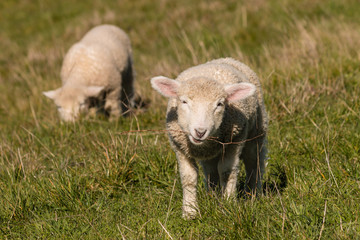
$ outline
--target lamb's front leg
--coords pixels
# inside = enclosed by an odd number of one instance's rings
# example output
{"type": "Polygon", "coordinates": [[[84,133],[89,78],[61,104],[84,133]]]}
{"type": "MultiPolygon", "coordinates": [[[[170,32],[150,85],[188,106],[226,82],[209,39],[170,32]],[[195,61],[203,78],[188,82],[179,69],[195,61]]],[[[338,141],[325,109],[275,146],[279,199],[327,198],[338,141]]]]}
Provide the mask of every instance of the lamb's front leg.
{"type": "Polygon", "coordinates": [[[195,217],[197,213],[197,209],[196,190],[198,175],[198,170],[196,165],[195,160],[187,158],[186,156],[179,152],[176,153],[177,157],[180,175],[183,191],[183,218],[187,219],[191,219],[195,217]]]}
{"type": "Polygon", "coordinates": [[[227,147],[225,153],[221,158],[218,163],[218,168],[220,179],[220,183],[223,194],[225,198],[235,197],[236,190],[237,184],[237,178],[239,170],[239,156],[241,151],[243,147],[242,143],[241,145],[232,145],[227,147]]]}
{"type": "Polygon", "coordinates": [[[121,105],[121,88],[118,88],[114,89],[107,93],[106,100],[104,108],[106,112],[110,115],[110,117],[115,119],[121,115],[122,114],[121,105]]]}

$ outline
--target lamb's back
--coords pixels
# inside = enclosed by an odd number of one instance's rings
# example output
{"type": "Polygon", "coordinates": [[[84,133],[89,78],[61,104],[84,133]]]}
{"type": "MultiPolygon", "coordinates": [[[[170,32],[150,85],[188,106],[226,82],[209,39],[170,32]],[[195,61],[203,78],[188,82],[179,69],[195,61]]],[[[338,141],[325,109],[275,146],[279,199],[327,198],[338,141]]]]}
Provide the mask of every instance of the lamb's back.
{"type": "Polygon", "coordinates": [[[97,45],[85,46],[81,43],[77,43],[70,48],[64,59],[61,71],[61,77],[63,85],[67,84],[87,86],[100,86],[119,85],[121,78],[118,69],[115,64],[112,56],[108,50],[97,45]]]}
{"type": "Polygon", "coordinates": [[[111,25],[101,25],[96,27],[91,30],[82,38],[80,42],[85,45],[89,46],[94,45],[98,45],[109,50],[112,54],[115,61],[118,67],[122,68],[127,65],[127,61],[130,56],[131,59],[132,52],[130,40],[126,33],[121,29],[115,26],[111,25]]]}
{"type": "Polygon", "coordinates": [[[76,84],[90,86],[118,86],[121,82],[121,77],[120,73],[132,63],[131,54],[131,48],[130,41],[125,32],[124,32],[119,28],[109,25],[101,25],[91,30],[77,43],[72,46],[67,53],[64,59],[61,73],[61,77],[64,84],[71,81],[71,84],[76,84]]]}
{"type": "Polygon", "coordinates": [[[242,82],[248,82],[247,77],[232,66],[228,64],[219,62],[212,61],[196,66],[192,67],[184,71],[178,76],[176,80],[183,81],[194,78],[200,78],[204,77],[215,80],[223,84],[230,84],[242,82]]]}

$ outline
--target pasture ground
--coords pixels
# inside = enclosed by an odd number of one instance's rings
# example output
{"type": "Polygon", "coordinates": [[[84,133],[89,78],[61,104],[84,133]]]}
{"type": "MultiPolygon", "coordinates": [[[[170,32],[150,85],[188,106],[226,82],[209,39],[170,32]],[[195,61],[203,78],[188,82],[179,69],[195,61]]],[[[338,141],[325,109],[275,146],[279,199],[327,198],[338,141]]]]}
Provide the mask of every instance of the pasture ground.
{"type": "MultiPolygon", "coordinates": [[[[360,2],[356,0],[318,0],[192,1],[101,0],[89,1],[2,0],[0,7],[0,239],[355,239],[360,238],[360,128],[359,124],[360,116],[360,2]],[[150,88],[149,78],[158,75],[173,77],[188,67],[216,58],[228,56],[240,60],[252,67],[261,79],[267,108],[270,117],[269,156],[264,196],[255,200],[239,198],[235,203],[207,193],[201,180],[198,190],[201,216],[191,222],[181,219],[181,205],[182,193],[174,154],[171,150],[164,130],[166,100],[150,88]],[[90,28],[103,22],[118,25],[128,33],[133,45],[137,92],[152,102],[149,109],[131,117],[114,121],[98,118],[82,119],[74,124],[61,124],[54,104],[43,96],[41,92],[61,86],[59,74],[63,55],[90,28]]],[[[244,181],[244,172],[241,168],[239,184],[244,181]]]]}

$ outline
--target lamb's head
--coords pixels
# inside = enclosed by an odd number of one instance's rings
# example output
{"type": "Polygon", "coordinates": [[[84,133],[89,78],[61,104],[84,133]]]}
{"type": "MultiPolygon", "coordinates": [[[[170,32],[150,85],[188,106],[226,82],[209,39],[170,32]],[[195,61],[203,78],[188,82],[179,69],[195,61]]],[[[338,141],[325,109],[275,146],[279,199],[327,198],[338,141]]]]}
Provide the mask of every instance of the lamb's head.
{"type": "Polygon", "coordinates": [[[196,145],[202,145],[208,138],[216,135],[223,120],[226,105],[246,98],[254,94],[256,89],[255,85],[246,82],[224,85],[208,78],[194,78],[184,81],[179,81],[160,76],[151,79],[152,87],[163,95],[169,98],[175,98],[177,103],[178,122],[183,131],[187,133],[190,141],[196,145]]]}
{"type": "Polygon", "coordinates": [[[88,87],[62,87],[55,90],[48,91],[42,93],[47,97],[54,100],[61,118],[64,121],[75,121],[79,114],[87,111],[89,107],[87,99],[98,96],[103,89],[103,87],[93,86],[88,87]]]}

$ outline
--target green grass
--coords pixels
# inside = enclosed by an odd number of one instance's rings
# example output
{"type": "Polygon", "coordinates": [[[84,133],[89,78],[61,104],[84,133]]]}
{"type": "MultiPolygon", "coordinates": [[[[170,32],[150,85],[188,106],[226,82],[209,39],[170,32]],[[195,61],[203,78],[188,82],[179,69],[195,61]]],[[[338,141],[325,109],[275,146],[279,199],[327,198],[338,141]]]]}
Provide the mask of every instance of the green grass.
{"type": "MultiPolygon", "coordinates": [[[[0,2],[0,239],[276,239],[360,239],[360,156],[360,27],[359,2],[355,0],[299,1],[283,0],[227,1],[129,1],[49,1],[9,0],[0,2]],[[201,181],[198,189],[201,216],[191,222],[181,219],[182,192],[175,158],[164,131],[166,100],[151,89],[149,79],[155,75],[175,76],[188,67],[224,56],[234,57],[250,65],[261,78],[266,106],[270,116],[269,157],[264,196],[253,200],[239,198],[235,203],[207,193],[201,181]],[[102,23],[116,24],[128,32],[133,43],[137,93],[152,101],[149,109],[132,117],[109,121],[100,118],[84,119],[72,124],[61,124],[54,104],[40,93],[60,86],[59,75],[62,59],[68,48],[92,27],[102,23]]],[[[241,168],[239,186],[244,182],[244,172],[241,168]]]]}

